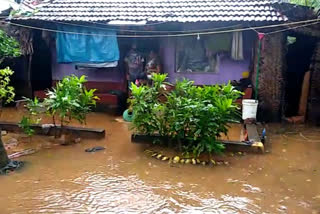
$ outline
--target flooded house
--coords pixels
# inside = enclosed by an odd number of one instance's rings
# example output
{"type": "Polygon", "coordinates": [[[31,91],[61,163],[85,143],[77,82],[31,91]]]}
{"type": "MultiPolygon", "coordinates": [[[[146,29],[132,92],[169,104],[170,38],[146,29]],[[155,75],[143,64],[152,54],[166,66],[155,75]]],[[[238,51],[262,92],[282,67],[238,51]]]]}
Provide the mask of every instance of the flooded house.
{"type": "Polygon", "coordinates": [[[12,26],[31,29],[34,36],[34,53],[31,72],[34,95],[43,96],[43,90],[49,87],[64,76],[72,74],[88,76],[88,88],[98,88],[97,94],[101,98],[100,102],[112,106],[116,106],[122,103],[128,89],[127,84],[125,59],[134,43],[144,60],[144,67],[151,52],[155,52],[159,60],[161,72],[168,74],[168,81],[173,83],[178,79],[186,78],[192,80],[198,85],[207,85],[227,83],[229,81],[239,82],[247,78],[242,88],[245,92],[245,98],[257,97],[259,101],[259,118],[266,121],[278,121],[286,116],[286,96],[286,82],[289,78],[286,74],[286,61],[288,28],[286,24],[288,20],[295,19],[285,8],[290,4],[280,4],[270,0],[262,1],[243,0],[239,1],[229,1],[175,0],[171,1],[159,0],[155,1],[145,0],[114,0],[110,1],[100,0],[91,1],[85,0],[57,0],[46,4],[29,15],[16,15],[11,18],[12,26]]]}

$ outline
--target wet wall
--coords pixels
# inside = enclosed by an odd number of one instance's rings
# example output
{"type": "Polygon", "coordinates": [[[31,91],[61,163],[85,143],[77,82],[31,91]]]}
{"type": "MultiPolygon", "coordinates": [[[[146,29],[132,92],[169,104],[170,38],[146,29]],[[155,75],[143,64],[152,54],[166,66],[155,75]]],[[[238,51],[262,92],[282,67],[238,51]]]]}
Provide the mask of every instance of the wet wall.
{"type": "Polygon", "coordinates": [[[221,60],[220,68],[218,73],[211,73],[207,72],[197,73],[187,73],[183,72],[180,73],[176,72],[176,62],[175,55],[176,39],[165,39],[161,41],[161,53],[160,53],[162,60],[163,71],[168,74],[169,78],[168,81],[174,83],[178,79],[186,78],[195,81],[195,84],[200,85],[206,85],[226,83],[230,80],[239,80],[242,76],[242,72],[249,70],[251,59],[252,46],[253,46],[251,42],[245,42],[244,47],[244,53],[245,59],[241,61],[237,61],[227,58],[221,60]]]}

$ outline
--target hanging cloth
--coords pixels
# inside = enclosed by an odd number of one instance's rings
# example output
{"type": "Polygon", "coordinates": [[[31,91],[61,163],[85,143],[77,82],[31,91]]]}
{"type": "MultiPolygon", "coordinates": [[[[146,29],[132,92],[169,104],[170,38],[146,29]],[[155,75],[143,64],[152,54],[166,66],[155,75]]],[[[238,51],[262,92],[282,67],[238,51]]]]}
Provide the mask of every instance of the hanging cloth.
{"type": "Polygon", "coordinates": [[[59,25],[57,30],[63,31],[61,32],[57,33],[56,45],[57,51],[57,61],[60,63],[99,63],[114,62],[119,60],[119,50],[117,40],[116,32],[114,31],[97,29],[74,26],[69,26],[59,25]],[[76,32],[74,33],[62,33],[64,31],[71,32],[76,32]]]}
{"type": "Polygon", "coordinates": [[[214,69],[214,73],[218,73],[220,69],[220,66],[221,58],[218,52],[216,55],[216,61],[214,69]]]}
{"type": "Polygon", "coordinates": [[[232,44],[231,55],[232,59],[237,60],[242,60],[244,59],[243,52],[243,39],[242,32],[234,32],[233,35],[232,44]]]}

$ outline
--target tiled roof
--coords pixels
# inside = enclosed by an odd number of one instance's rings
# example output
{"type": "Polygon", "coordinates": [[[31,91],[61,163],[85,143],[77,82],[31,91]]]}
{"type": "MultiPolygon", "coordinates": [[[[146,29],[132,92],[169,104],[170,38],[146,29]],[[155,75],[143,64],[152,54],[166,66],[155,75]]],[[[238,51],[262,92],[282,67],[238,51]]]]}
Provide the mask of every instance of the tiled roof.
{"type": "Polygon", "coordinates": [[[273,7],[274,0],[55,0],[52,3],[41,8],[39,12],[32,16],[23,18],[24,19],[50,20],[55,21],[110,21],[114,20],[127,21],[168,22],[195,22],[218,21],[284,21],[288,20],[273,7]]]}

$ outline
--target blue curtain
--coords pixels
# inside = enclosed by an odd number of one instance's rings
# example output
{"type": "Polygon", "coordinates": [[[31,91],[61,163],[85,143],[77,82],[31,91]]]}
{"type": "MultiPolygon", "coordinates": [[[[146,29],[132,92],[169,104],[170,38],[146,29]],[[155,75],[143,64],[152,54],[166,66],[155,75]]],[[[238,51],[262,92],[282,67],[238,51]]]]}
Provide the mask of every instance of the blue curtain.
{"type": "Polygon", "coordinates": [[[96,34],[94,35],[87,35],[64,33],[57,33],[56,41],[57,57],[57,61],[60,63],[73,63],[77,62],[82,63],[96,63],[113,62],[119,60],[119,50],[117,40],[116,32],[114,31],[100,29],[96,29],[88,27],[69,26],[63,25],[59,25],[57,30],[63,31],[80,33],[89,34],[96,34]]]}

